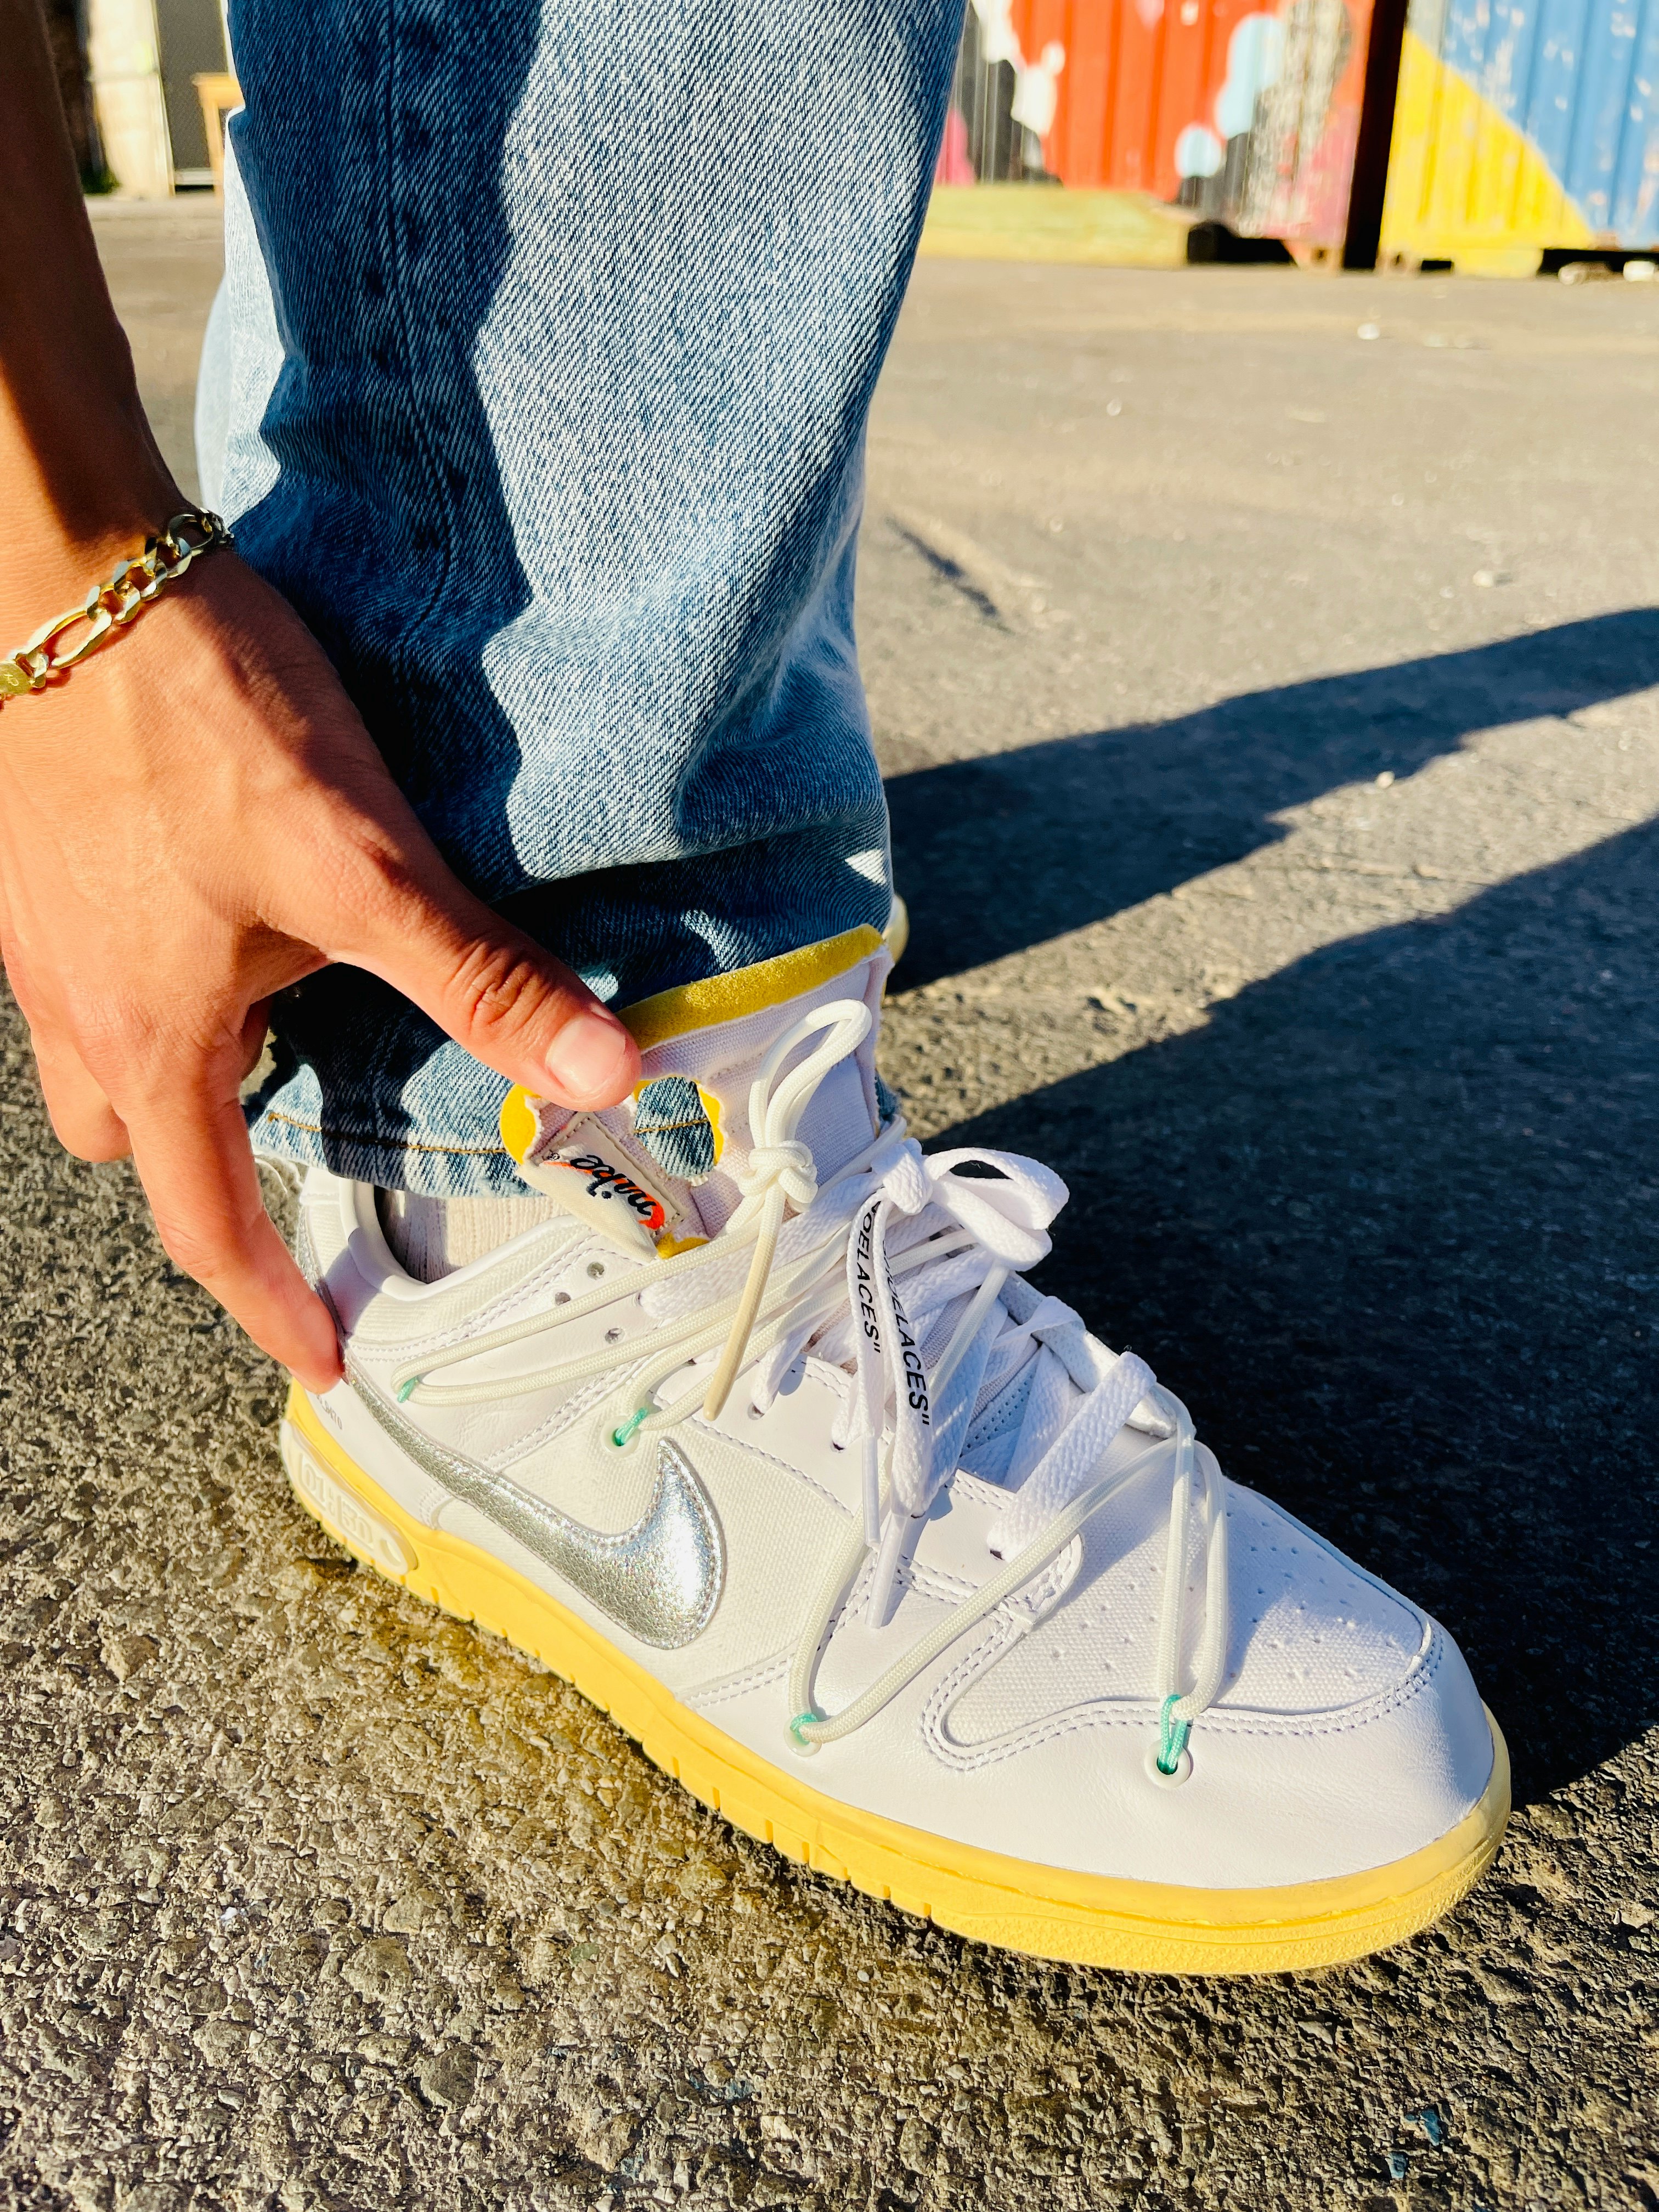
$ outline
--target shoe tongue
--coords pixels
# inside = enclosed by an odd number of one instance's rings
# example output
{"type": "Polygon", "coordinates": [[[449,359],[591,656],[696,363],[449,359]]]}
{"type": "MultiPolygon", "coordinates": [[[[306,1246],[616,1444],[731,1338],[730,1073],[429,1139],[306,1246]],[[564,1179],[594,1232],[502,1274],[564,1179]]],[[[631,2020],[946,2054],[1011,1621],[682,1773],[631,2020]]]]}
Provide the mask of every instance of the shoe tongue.
{"type": "MultiPolygon", "coordinates": [[[[664,1256],[718,1232],[740,1200],[738,1178],[748,1170],[752,1144],[749,1117],[750,1088],[768,1050],[806,1012],[838,1000],[860,1000],[872,1010],[872,1030],[854,1052],[831,1067],[805,1105],[797,1134],[812,1152],[821,1183],[870,1144],[883,1117],[873,1062],[881,994],[890,961],[884,946],[822,983],[782,1002],[645,1042],[642,1079],[629,1100],[601,1114],[579,1114],[514,1091],[502,1110],[502,1135],[526,1181],[622,1240],[664,1256]]],[[[809,1036],[799,1048],[803,1059],[819,1040],[809,1036]]]]}

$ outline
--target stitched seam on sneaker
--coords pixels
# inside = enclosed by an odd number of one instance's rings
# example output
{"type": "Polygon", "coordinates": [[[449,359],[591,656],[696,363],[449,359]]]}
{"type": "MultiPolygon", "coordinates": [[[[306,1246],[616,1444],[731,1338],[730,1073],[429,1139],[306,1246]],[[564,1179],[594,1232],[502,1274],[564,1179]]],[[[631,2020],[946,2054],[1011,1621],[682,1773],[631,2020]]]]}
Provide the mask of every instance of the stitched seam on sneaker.
{"type": "Polygon", "coordinates": [[[711,1437],[736,1447],[790,1475],[833,1507],[850,1523],[853,1516],[851,1509],[834,1492],[803,1469],[761,1446],[734,1436],[700,1415],[691,1416],[691,1424],[711,1437]]]}
{"type": "Polygon", "coordinates": [[[577,1424],[617,1388],[618,1370],[595,1377],[562,1402],[533,1432],[515,1440],[500,1453],[478,1462],[495,1474],[509,1474],[520,1462],[577,1424]]]}
{"type": "MultiPolygon", "coordinates": [[[[987,1672],[1008,1646],[1005,1640],[993,1651],[989,1637],[971,1650],[936,1688],[923,1710],[920,1724],[929,1749],[945,1765],[964,1771],[998,1764],[1082,1729],[1095,1728],[1144,1729],[1156,1723],[1155,1699],[1122,1700],[1132,1710],[1116,1711],[1097,1704],[1073,1707],[975,1746],[957,1744],[945,1733],[950,1710],[978,1675],[987,1672]]],[[[1421,1695],[1441,1669],[1447,1641],[1437,1628],[1427,1653],[1420,1656],[1407,1680],[1366,1705],[1322,1723],[1306,1716],[1285,1716],[1286,1725],[1271,1726],[1244,1721],[1218,1705],[1206,1710],[1200,1724],[1205,1732],[1266,1741],[1315,1741],[1360,1732],[1421,1695]]]]}
{"type": "MultiPolygon", "coordinates": [[[[532,1273],[482,1306],[468,1310],[459,1321],[429,1328],[423,1335],[413,1336],[395,1329],[382,1337],[373,1329],[374,1310],[371,1306],[353,1333],[353,1341],[360,1347],[374,1353],[394,1352],[410,1359],[437,1350],[446,1350],[472,1334],[483,1334],[534,1304],[551,1283],[576,1268],[587,1253],[604,1249],[596,1238],[568,1245],[538,1264],[532,1273]]],[[[402,1315],[384,1316],[390,1324],[402,1319],[402,1315]]]]}
{"type": "Polygon", "coordinates": [[[694,1711],[703,1711],[725,1703],[729,1703],[787,1677],[792,1656],[787,1651],[757,1662],[738,1676],[723,1678],[712,1686],[691,1690],[683,1693],[681,1701],[694,1711]]]}

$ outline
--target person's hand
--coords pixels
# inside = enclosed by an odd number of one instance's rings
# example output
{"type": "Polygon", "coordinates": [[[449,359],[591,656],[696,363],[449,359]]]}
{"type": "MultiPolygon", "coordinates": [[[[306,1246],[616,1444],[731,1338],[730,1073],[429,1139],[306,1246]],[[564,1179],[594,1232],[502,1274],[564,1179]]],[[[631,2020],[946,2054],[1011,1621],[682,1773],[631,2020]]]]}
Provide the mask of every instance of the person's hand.
{"type": "Polygon", "coordinates": [[[88,1161],[133,1155],[168,1255],[216,1296],[263,1347],[316,1389],[339,1374],[334,1327],[265,1214],[238,1096],[260,1055],[271,994],[333,961],[367,969],[405,994],[484,1065],[541,1094],[583,1109],[615,1103],[638,1079],[638,1048],[580,979],[471,895],[449,871],[396,786],[324,654],[289,607],[230,552],[205,556],[112,643],[48,688],[0,708],[0,954],[30,1029],[52,1122],[66,1148],[88,1161]]]}

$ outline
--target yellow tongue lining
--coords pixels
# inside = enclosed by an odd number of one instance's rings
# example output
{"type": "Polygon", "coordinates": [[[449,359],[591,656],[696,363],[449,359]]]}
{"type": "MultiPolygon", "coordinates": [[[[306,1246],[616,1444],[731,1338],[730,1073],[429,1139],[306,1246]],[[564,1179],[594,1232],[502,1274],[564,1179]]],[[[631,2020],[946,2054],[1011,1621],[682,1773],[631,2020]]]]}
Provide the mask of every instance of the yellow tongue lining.
{"type": "Polygon", "coordinates": [[[867,925],[728,974],[677,987],[617,1012],[643,1050],[702,1028],[732,1021],[783,1004],[840,975],[882,948],[882,933],[867,925]]]}

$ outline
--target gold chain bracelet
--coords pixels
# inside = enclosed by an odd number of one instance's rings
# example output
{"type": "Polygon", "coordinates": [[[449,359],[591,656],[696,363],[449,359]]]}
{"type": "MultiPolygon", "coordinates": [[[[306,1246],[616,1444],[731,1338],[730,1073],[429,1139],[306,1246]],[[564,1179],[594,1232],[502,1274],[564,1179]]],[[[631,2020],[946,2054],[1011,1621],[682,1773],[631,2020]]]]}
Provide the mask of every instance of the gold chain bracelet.
{"type": "Polygon", "coordinates": [[[107,582],[92,588],[82,604],[42,625],[21,647],[0,661],[0,702],[43,689],[52,677],[61,674],[94,651],[156,598],[164,586],[185,573],[195,560],[215,550],[233,546],[233,535],[217,515],[192,507],[173,517],[163,530],[148,538],[142,553],[121,562],[107,582]],[[57,641],[82,623],[88,633],[66,648],[57,641]]]}

